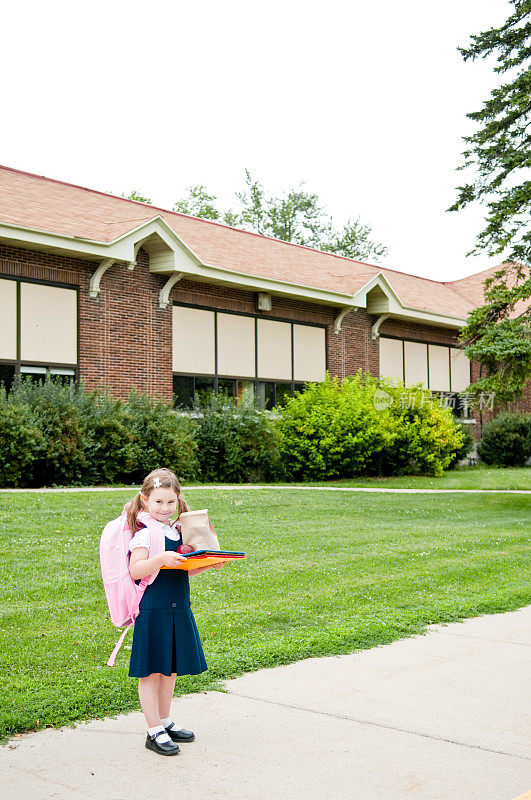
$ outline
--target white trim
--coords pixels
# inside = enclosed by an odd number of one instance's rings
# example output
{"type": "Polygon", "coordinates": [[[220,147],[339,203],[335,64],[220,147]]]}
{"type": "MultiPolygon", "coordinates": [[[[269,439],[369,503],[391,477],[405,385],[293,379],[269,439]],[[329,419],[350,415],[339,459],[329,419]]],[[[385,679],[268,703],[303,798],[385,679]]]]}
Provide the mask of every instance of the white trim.
{"type": "Polygon", "coordinates": [[[402,302],[391,286],[383,273],[379,272],[358,290],[351,298],[352,302],[358,306],[367,308],[367,295],[375,286],[379,286],[387,296],[389,301],[388,313],[390,317],[410,321],[422,321],[445,327],[461,328],[466,320],[465,318],[450,316],[445,314],[439,314],[403,305],[402,302]]]}
{"type": "Polygon", "coordinates": [[[444,327],[461,328],[466,319],[404,306],[381,271],[352,295],[276,279],[257,276],[235,270],[202,263],[197,254],[186,245],[159,213],[158,214],[110,242],[103,242],[4,223],[0,223],[0,241],[6,241],[15,245],[69,254],[75,257],[96,260],[109,260],[125,262],[128,269],[134,269],[139,248],[155,232],[175,255],[173,267],[165,266],[150,270],[155,274],[171,275],[178,272],[196,279],[255,291],[264,291],[274,295],[300,299],[304,301],[350,308],[367,308],[367,293],[378,285],[389,298],[389,316],[409,321],[419,321],[444,327]]]}
{"type": "Polygon", "coordinates": [[[389,313],[382,313],[378,318],[376,322],[372,325],[371,332],[371,338],[374,340],[379,337],[379,329],[381,325],[385,320],[389,318],[389,313]]]}
{"type": "Polygon", "coordinates": [[[166,309],[169,303],[169,296],[172,289],[175,284],[182,278],[184,273],[181,272],[177,273],[173,273],[168,279],[159,293],[159,308],[166,309]]]}
{"type": "Polygon", "coordinates": [[[101,262],[99,266],[91,276],[89,283],[89,298],[93,299],[97,299],[100,289],[100,283],[103,275],[114,263],[114,259],[106,259],[101,262]]]}
{"type": "Polygon", "coordinates": [[[336,317],[334,321],[333,330],[334,334],[339,334],[342,328],[342,324],[343,320],[348,312],[352,309],[352,306],[346,306],[336,317]]]}

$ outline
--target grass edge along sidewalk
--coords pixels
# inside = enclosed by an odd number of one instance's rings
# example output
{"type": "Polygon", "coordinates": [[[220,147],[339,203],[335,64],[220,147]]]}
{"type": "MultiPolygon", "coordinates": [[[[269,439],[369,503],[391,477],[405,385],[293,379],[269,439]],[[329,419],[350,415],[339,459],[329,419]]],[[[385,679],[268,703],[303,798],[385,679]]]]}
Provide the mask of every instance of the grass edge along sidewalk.
{"type": "MultiPolygon", "coordinates": [[[[410,475],[379,478],[375,477],[367,478],[363,477],[331,481],[296,483],[242,484],[212,483],[204,484],[183,482],[184,490],[204,487],[242,487],[246,486],[258,488],[314,488],[380,490],[398,489],[421,490],[442,490],[531,491],[531,467],[513,468],[497,468],[476,466],[448,470],[440,477],[410,475]]],[[[122,485],[85,487],[81,486],[67,487],[57,486],[27,489],[13,488],[2,488],[0,492],[20,493],[27,492],[51,492],[66,491],[77,492],[89,490],[98,492],[127,490],[136,491],[139,487],[122,485]]]]}
{"type": "MultiPolygon", "coordinates": [[[[191,578],[192,602],[210,670],[202,675],[179,677],[176,694],[222,688],[220,681],[247,672],[311,657],[353,652],[423,632],[427,625],[517,609],[531,602],[527,576],[529,545],[526,534],[530,500],[524,495],[493,492],[425,495],[381,494],[282,490],[196,486],[190,494],[194,507],[208,507],[224,548],[247,550],[246,562],[191,578]]],[[[127,677],[128,651],[123,651],[114,670],[104,665],[119,633],[109,622],[99,569],[98,546],[102,526],[120,510],[122,498],[114,493],[60,493],[4,494],[0,514],[1,544],[4,554],[0,574],[4,588],[0,596],[0,672],[5,691],[0,717],[2,739],[20,732],[112,715],[139,708],[135,682],[127,677]]]]}

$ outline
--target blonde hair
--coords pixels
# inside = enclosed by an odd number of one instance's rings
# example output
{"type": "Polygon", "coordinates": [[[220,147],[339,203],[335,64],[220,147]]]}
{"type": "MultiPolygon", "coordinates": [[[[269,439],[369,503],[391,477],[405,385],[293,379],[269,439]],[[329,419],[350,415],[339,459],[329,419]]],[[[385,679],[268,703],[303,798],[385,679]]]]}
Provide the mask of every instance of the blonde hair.
{"type": "Polygon", "coordinates": [[[181,486],[175,474],[170,469],[162,468],[153,471],[145,477],[140,492],[135,495],[127,510],[127,521],[130,529],[134,534],[140,527],[137,522],[137,518],[140,511],[145,510],[142,500],[141,494],[147,498],[155,488],[170,488],[174,490],[178,499],[178,518],[181,513],[189,511],[189,507],[181,495],[181,486]]]}

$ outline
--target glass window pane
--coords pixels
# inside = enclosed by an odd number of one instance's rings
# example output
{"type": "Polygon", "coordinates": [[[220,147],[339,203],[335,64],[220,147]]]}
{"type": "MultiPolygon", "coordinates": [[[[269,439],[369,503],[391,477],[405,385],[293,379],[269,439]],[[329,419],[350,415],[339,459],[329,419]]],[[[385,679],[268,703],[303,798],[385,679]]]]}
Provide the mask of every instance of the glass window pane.
{"type": "Polygon", "coordinates": [[[236,394],[236,381],[229,379],[218,379],[218,393],[223,392],[227,394],[233,398],[236,394]]]}
{"type": "Polygon", "coordinates": [[[284,405],[286,398],[293,396],[292,395],[292,390],[291,383],[284,383],[276,382],[276,405],[284,405]]]}
{"type": "Polygon", "coordinates": [[[43,384],[46,379],[46,375],[48,371],[46,367],[38,366],[33,366],[21,365],[20,370],[20,375],[21,379],[26,380],[30,380],[34,383],[39,384],[43,384]]]}
{"type": "Polygon", "coordinates": [[[0,364],[0,385],[3,384],[8,393],[14,380],[15,372],[15,366],[7,364],[0,364]]]}
{"type": "Polygon", "coordinates": [[[45,376],[47,372],[47,368],[43,366],[35,366],[21,365],[20,369],[20,373],[22,374],[41,375],[45,376]]]}
{"type": "Polygon", "coordinates": [[[209,397],[209,395],[214,392],[214,378],[206,377],[195,377],[195,396],[201,404],[207,404],[209,397]]]}
{"type": "Polygon", "coordinates": [[[254,390],[255,392],[254,382],[250,381],[237,381],[237,397],[238,405],[244,398],[250,402],[254,402],[254,390]]]}
{"type": "Polygon", "coordinates": [[[193,378],[185,376],[173,376],[173,389],[174,407],[191,407],[193,402],[193,378]]]}
{"type": "Polygon", "coordinates": [[[304,391],[305,385],[304,383],[295,383],[294,386],[294,392],[300,392],[304,391]]]}
{"type": "Polygon", "coordinates": [[[51,375],[55,375],[68,376],[75,377],[75,369],[69,368],[57,368],[53,367],[49,370],[51,375]]]}
{"type": "Polygon", "coordinates": [[[257,400],[259,408],[263,408],[269,410],[273,408],[275,404],[275,384],[272,382],[259,382],[257,390],[257,400]]]}

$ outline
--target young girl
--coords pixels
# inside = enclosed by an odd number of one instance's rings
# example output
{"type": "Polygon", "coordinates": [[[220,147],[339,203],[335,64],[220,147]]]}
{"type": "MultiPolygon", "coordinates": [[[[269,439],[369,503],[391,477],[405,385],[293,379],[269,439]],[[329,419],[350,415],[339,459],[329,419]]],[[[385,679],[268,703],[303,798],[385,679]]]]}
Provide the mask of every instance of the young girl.
{"type": "MultiPolygon", "coordinates": [[[[148,730],[145,747],[163,755],[174,755],[180,751],[178,742],[192,742],[196,736],[190,731],[177,727],[170,717],[170,707],[177,675],[199,674],[208,669],[190,602],[189,575],[196,575],[210,568],[206,566],[188,571],[175,569],[161,570],[152,584],[147,586],[139,607],[139,614],[135,622],[129,671],[130,676],[139,678],[139,698],[147,722],[148,730]]],[[[181,543],[180,523],[171,519],[177,510],[179,514],[190,509],[180,495],[180,485],[174,473],[167,469],[156,469],[145,478],[140,491],[131,503],[127,511],[128,524],[134,535],[130,543],[130,574],[136,582],[163,566],[175,567],[186,558],[175,551],[181,543]],[[147,511],[156,521],[162,523],[165,536],[165,553],[149,558],[149,531],[136,519],[141,510],[147,511]]],[[[223,564],[213,565],[218,568],[223,564]]]]}

